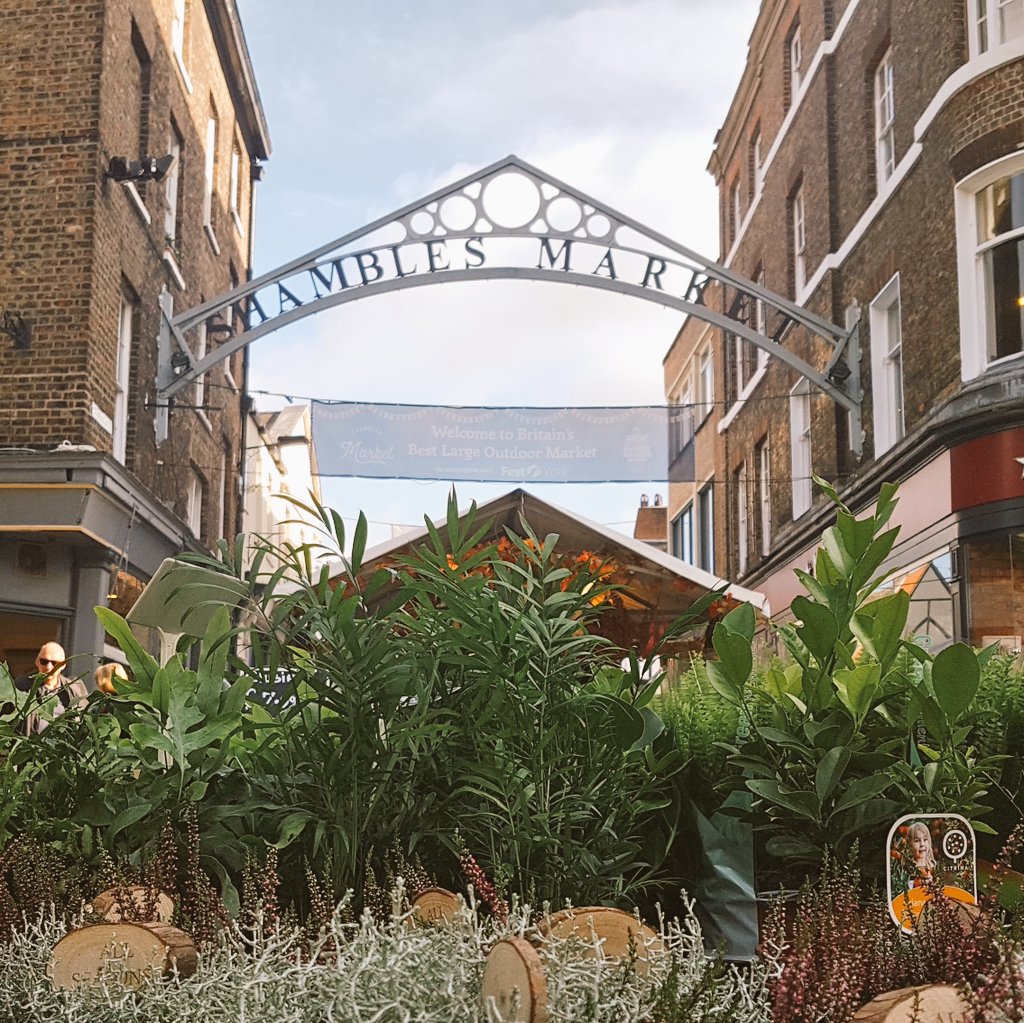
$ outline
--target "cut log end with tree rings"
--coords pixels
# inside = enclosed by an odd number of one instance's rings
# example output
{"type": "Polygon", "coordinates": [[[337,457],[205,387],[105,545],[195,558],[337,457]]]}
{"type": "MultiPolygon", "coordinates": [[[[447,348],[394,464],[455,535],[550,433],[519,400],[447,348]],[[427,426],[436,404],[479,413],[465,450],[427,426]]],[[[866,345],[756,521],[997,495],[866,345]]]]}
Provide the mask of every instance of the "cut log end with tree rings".
{"type": "Polygon", "coordinates": [[[448,920],[456,916],[462,905],[462,900],[455,894],[450,891],[440,888],[430,888],[422,892],[413,902],[411,907],[413,917],[418,923],[433,924],[448,920]]]}
{"type": "Polygon", "coordinates": [[[105,922],[116,923],[123,921],[134,922],[154,922],[169,923],[173,920],[174,904],[170,896],[159,890],[143,886],[128,886],[123,888],[110,889],[99,894],[91,901],[91,911],[102,918],[105,922]]]}
{"type": "Polygon", "coordinates": [[[638,921],[636,917],[622,910],[604,907],[584,907],[563,910],[541,921],[539,925],[542,934],[558,938],[575,937],[586,945],[591,946],[596,938],[599,943],[604,956],[627,959],[634,954],[638,968],[643,969],[651,955],[664,950],[662,939],[651,927],[638,921]]]}
{"type": "Polygon", "coordinates": [[[906,988],[881,994],[861,1008],[852,1018],[851,1023],[965,1023],[968,1007],[957,990],[949,985],[925,985],[906,988]]]}
{"type": "Polygon", "coordinates": [[[540,958],[530,943],[520,937],[498,941],[490,951],[484,966],[481,989],[481,1001],[488,1023],[547,1023],[547,998],[545,974],[540,958]]]}
{"type": "Polygon", "coordinates": [[[48,971],[53,987],[60,989],[73,989],[99,984],[133,989],[141,986],[153,977],[166,977],[176,972],[181,977],[188,977],[196,970],[197,954],[193,940],[182,931],[166,923],[138,923],[120,922],[89,925],[70,932],[54,946],[48,971]]]}

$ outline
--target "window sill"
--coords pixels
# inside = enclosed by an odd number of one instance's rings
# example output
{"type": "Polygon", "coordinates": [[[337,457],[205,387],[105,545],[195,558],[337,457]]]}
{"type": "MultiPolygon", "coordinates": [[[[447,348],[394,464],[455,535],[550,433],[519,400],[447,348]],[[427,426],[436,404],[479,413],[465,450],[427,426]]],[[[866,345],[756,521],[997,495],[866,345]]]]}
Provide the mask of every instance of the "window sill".
{"type": "Polygon", "coordinates": [[[229,369],[227,366],[227,360],[225,360],[223,373],[225,380],[232,390],[238,393],[240,389],[229,369]]]}
{"type": "Polygon", "coordinates": [[[108,415],[94,402],[91,405],[90,413],[93,420],[109,435],[113,437],[113,430],[114,426],[112,418],[108,415]]]}
{"type": "Polygon", "coordinates": [[[169,249],[165,249],[162,256],[163,261],[166,265],[177,287],[182,291],[186,291],[186,284],[173,251],[169,249]]]}
{"type": "Polygon", "coordinates": [[[233,209],[231,212],[231,217],[235,228],[240,238],[244,239],[245,235],[244,227],[237,211],[233,209]]]}
{"type": "Polygon", "coordinates": [[[123,191],[128,195],[138,214],[143,221],[147,226],[151,225],[152,219],[150,214],[141,196],[138,191],[134,182],[129,181],[122,184],[123,191]]]}
{"type": "Polygon", "coordinates": [[[204,224],[204,229],[207,237],[216,256],[221,256],[221,249],[215,233],[211,224],[208,222],[204,224]]]}
{"type": "Polygon", "coordinates": [[[205,411],[198,407],[195,411],[198,419],[204,426],[210,435],[213,436],[213,427],[211,422],[205,411]]]}
{"type": "Polygon", "coordinates": [[[194,88],[189,74],[185,66],[183,56],[179,51],[173,50],[176,65],[180,74],[184,87],[189,95],[193,94],[194,88]]]}

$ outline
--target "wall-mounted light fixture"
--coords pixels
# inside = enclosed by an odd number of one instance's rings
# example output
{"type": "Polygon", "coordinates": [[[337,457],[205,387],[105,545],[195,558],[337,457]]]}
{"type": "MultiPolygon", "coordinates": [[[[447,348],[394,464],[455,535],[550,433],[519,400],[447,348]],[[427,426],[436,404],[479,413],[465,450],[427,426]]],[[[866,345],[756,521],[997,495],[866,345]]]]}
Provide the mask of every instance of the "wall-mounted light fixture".
{"type": "Polygon", "coordinates": [[[126,157],[115,156],[111,158],[105,176],[110,179],[120,183],[136,182],[150,180],[160,181],[167,175],[176,158],[174,154],[169,154],[160,158],[146,157],[136,161],[131,161],[126,157]]]}
{"type": "Polygon", "coordinates": [[[179,351],[171,355],[170,360],[170,365],[178,376],[191,369],[191,359],[188,354],[179,351]]]}
{"type": "Polygon", "coordinates": [[[0,332],[8,335],[13,340],[13,347],[17,350],[26,350],[31,347],[32,323],[23,317],[5,310],[0,316],[0,332]]]}

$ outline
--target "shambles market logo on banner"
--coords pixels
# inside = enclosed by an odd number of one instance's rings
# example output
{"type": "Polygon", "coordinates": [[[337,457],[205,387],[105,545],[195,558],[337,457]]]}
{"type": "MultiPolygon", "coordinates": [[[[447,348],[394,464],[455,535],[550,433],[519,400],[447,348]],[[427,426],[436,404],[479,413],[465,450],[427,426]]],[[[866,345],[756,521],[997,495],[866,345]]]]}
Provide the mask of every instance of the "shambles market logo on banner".
{"type": "Polygon", "coordinates": [[[478,408],[413,405],[317,402],[313,408],[313,431],[321,475],[493,482],[638,482],[659,481],[671,479],[692,478],[692,435],[675,421],[690,414],[690,410],[679,406],[560,408],[478,408]]]}

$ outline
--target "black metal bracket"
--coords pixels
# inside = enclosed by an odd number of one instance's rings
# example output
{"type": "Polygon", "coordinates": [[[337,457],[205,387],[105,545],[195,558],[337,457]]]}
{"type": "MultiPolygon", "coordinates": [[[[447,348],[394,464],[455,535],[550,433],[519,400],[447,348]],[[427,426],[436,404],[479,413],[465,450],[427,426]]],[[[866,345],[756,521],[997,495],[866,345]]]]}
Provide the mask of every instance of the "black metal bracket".
{"type": "Polygon", "coordinates": [[[4,311],[0,319],[0,331],[12,338],[14,349],[19,350],[27,350],[31,347],[32,329],[32,323],[21,316],[4,311]]]}

